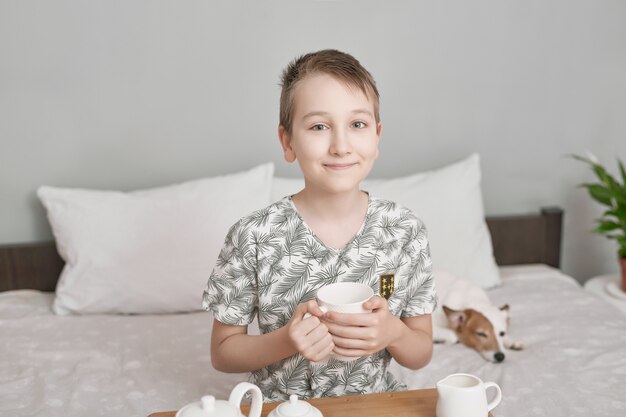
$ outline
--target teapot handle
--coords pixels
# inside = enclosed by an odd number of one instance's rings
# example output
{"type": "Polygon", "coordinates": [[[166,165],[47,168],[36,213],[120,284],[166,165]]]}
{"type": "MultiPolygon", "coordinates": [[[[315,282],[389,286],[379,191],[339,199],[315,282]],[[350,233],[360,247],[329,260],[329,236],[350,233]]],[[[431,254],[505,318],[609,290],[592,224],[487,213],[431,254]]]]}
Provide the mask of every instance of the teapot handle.
{"type": "Polygon", "coordinates": [[[252,394],[252,401],[249,413],[249,417],[260,417],[262,409],[263,402],[263,398],[260,389],[256,385],[246,382],[242,382],[235,386],[229,397],[229,402],[233,405],[239,410],[244,395],[250,390],[252,394]]]}
{"type": "Polygon", "coordinates": [[[487,411],[491,411],[494,408],[500,403],[501,399],[501,390],[499,386],[496,383],[492,382],[487,382],[484,384],[485,390],[485,391],[489,388],[491,387],[496,388],[497,394],[496,392],[496,396],[487,406],[487,411]]]}

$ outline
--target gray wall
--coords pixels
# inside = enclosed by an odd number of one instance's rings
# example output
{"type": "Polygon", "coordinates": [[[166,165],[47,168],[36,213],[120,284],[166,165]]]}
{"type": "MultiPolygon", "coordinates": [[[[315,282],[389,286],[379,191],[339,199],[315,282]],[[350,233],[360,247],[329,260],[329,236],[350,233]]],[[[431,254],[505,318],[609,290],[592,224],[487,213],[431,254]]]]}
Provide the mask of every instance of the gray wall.
{"type": "Polygon", "coordinates": [[[41,184],[64,186],[130,190],[243,169],[264,161],[275,161],[278,175],[295,176],[298,169],[283,162],[276,136],[280,70],[294,55],[329,47],[350,51],[374,74],[382,94],[381,111],[384,126],[381,156],[371,177],[390,177],[438,167],[477,151],[482,155],[484,197],[487,214],[529,213],[544,205],[560,205],[566,209],[563,256],[564,270],[582,281],[594,275],[617,270],[615,243],[588,233],[601,210],[575,185],[593,179],[586,167],[563,156],[590,148],[616,172],[615,156],[626,157],[626,2],[620,0],[328,1],[143,1],[0,0],[0,243],[49,239],[51,235],[42,209],[33,192],[41,184]]]}

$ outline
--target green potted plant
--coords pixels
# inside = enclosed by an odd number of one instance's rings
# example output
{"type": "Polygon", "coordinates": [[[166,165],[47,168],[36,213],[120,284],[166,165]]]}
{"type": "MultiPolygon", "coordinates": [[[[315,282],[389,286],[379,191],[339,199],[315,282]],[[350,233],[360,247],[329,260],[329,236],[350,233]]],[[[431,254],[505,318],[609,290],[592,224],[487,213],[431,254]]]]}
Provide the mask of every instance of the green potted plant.
{"type": "Polygon", "coordinates": [[[618,255],[621,267],[622,290],[626,292],[626,171],[621,160],[617,159],[621,177],[621,182],[609,173],[604,166],[601,165],[596,157],[589,153],[587,157],[576,155],[572,155],[573,158],[588,164],[598,179],[598,183],[584,183],[579,186],[586,188],[593,199],[599,203],[607,207],[601,217],[597,219],[597,225],[593,231],[603,235],[610,239],[616,240],[619,246],[618,255]]]}

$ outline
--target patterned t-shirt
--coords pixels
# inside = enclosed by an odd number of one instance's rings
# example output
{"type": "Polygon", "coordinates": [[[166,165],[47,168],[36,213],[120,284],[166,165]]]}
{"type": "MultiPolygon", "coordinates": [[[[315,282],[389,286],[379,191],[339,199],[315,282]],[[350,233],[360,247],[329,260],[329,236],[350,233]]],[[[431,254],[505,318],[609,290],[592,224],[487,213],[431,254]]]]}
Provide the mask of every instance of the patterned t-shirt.
{"type": "MultiPolygon", "coordinates": [[[[290,197],[286,197],[267,207],[243,218],[231,227],[203,295],[203,307],[213,312],[215,319],[225,324],[236,325],[249,325],[257,315],[261,333],[271,332],[286,325],[298,304],[314,299],[317,290],[327,284],[346,281],[366,283],[380,295],[380,275],[394,274],[394,290],[388,301],[390,312],[396,316],[409,317],[432,313],[436,304],[431,262],[425,226],[411,211],[392,202],[369,196],[366,218],[360,229],[350,242],[341,249],[328,248],[310,229],[300,216],[290,197]]],[[[311,362],[297,354],[264,368],[252,371],[252,379],[261,389],[266,401],[286,401],[292,393],[307,398],[391,391],[406,389],[386,370],[392,355],[384,349],[376,353],[348,362],[332,359],[320,362],[311,362]]]]}

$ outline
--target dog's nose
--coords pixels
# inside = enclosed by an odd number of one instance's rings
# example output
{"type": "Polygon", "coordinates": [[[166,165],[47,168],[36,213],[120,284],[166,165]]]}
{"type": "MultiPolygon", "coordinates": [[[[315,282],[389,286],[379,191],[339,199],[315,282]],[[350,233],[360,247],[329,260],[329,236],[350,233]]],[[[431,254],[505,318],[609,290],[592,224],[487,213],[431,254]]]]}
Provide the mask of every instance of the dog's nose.
{"type": "Polygon", "coordinates": [[[497,363],[502,362],[505,358],[505,354],[501,352],[497,352],[494,354],[494,358],[497,363]]]}

